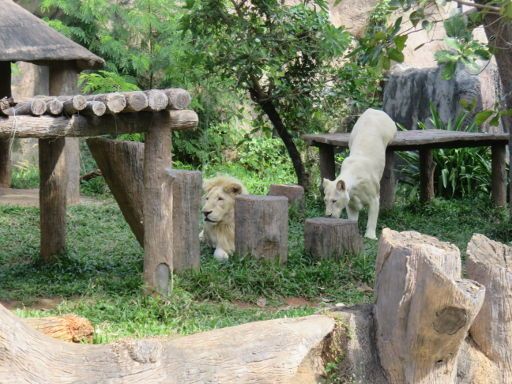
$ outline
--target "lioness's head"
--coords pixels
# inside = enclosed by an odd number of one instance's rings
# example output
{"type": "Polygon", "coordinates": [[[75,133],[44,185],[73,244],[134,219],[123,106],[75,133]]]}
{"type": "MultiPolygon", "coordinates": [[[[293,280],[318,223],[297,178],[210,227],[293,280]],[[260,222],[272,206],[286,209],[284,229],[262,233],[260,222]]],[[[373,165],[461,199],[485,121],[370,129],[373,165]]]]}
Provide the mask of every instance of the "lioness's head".
{"type": "Polygon", "coordinates": [[[344,180],[338,179],[333,181],[323,178],[324,197],[325,205],[326,209],[324,214],[329,217],[339,218],[341,215],[343,209],[348,205],[349,200],[349,196],[344,180]]]}
{"type": "Polygon", "coordinates": [[[235,197],[240,194],[247,194],[247,191],[243,184],[237,179],[227,176],[218,176],[208,180],[203,183],[204,197],[204,201],[202,211],[206,222],[215,223],[219,223],[228,220],[233,221],[235,197]]]}

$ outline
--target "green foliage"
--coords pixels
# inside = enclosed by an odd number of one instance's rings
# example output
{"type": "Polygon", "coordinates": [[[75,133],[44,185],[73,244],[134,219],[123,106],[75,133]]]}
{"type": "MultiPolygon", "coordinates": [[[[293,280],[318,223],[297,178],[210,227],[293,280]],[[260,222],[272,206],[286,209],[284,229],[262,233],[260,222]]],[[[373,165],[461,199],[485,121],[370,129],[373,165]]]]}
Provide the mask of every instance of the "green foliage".
{"type": "MultiPolygon", "coordinates": [[[[435,185],[439,195],[447,197],[469,197],[477,195],[489,196],[491,177],[491,153],[489,148],[485,147],[469,148],[438,149],[433,152],[435,166],[435,185]]],[[[431,115],[430,121],[433,128],[437,129],[461,131],[477,131],[477,126],[474,121],[467,123],[471,118],[469,111],[461,112],[453,121],[446,122],[442,121],[436,109],[431,105],[431,115]]],[[[418,154],[411,152],[401,153],[401,157],[405,160],[406,166],[403,171],[407,184],[418,185],[419,181],[418,154]]],[[[418,128],[423,129],[427,128],[425,123],[419,121],[418,128]]]]}
{"type": "Polygon", "coordinates": [[[80,74],[79,81],[79,85],[84,93],[104,93],[113,92],[134,91],[141,90],[136,84],[136,80],[127,76],[122,76],[117,73],[109,71],[99,70],[99,71],[90,73],[84,72],[80,74]]]}
{"type": "Polygon", "coordinates": [[[12,188],[27,189],[38,188],[39,184],[39,171],[38,167],[33,165],[28,162],[23,162],[17,164],[13,166],[12,171],[11,184],[12,188]]]}

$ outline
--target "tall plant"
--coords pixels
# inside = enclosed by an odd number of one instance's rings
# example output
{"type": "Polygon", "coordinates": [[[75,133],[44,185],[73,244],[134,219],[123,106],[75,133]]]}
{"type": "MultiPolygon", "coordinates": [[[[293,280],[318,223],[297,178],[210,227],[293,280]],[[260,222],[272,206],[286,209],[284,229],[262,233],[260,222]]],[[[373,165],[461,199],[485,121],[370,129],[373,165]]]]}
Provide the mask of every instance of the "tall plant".
{"type": "Polygon", "coordinates": [[[203,53],[203,58],[207,71],[219,73],[223,78],[233,80],[234,86],[245,91],[257,106],[260,113],[259,129],[268,129],[267,121],[283,141],[294,168],[299,184],[307,186],[307,175],[295,140],[302,133],[315,128],[315,118],[321,111],[330,89],[334,88],[338,78],[335,73],[333,62],[345,52],[351,40],[349,34],[333,26],[329,21],[326,3],[319,0],[306,0],[296,5],[289,6],[278,0],[257,0],[253,1],[239,0],[188,0],[185,5],[188,13],[182,20],[184,30],[192,34],[195,49],[203,53]]]}

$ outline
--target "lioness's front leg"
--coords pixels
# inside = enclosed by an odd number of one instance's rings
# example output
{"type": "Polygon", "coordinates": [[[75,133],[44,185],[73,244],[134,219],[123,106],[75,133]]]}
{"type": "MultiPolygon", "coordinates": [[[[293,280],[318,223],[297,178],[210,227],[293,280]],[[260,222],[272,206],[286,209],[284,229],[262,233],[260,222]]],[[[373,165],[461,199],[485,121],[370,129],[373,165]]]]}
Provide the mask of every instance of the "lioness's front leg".
{"type": "Polygon", "coordinates": [[[379,210],[379,195],[370,201],[368,213],[368,218],[366,230],[365,237],[376,240],[377,239],[376,234],[376,227],[378,218],[379,210]]]}

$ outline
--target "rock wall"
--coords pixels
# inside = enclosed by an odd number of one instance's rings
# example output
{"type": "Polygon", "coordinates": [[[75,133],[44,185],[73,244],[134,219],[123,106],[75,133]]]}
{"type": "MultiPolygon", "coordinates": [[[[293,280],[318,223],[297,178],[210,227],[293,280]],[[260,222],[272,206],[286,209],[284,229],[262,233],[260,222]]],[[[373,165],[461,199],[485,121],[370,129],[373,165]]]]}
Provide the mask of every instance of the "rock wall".
{"type": "MultiPolygon", "coordinates": [[[[444,122],[453,121],[463,110],[461,101],[475,102],[476,106],[474,113],[493,106],[495,102],[499,100],[500,84],[496,66],[492,62],[479,74],[471,74],[462,68],[458,69],[453,79],[444,81],[441,74],[441,68],[414,68],[404,69],[396,68],[390,75],[384,88],[383,109],[396,121],[408,129],[417,129],[417,121],[426,121],[427,127],[432,128],[429,118],[431,114],[430,107],[431,102],[438,111],[441,118],[444,122]]],[[[502,131],[502,127],[485,127],[486,130],[497,131],[502,131]]]]}

